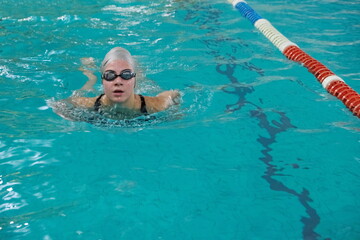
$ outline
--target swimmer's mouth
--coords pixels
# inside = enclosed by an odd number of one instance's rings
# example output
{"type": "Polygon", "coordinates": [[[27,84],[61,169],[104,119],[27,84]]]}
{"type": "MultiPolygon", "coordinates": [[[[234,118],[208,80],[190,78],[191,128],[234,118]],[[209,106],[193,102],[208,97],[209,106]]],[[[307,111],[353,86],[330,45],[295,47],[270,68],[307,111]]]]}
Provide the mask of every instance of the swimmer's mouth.
{"type": "Polygon", "coordinates": [[[120,90],[116,90],[112,92],[116,93],[124,93],[124,91],[120,90]]]}

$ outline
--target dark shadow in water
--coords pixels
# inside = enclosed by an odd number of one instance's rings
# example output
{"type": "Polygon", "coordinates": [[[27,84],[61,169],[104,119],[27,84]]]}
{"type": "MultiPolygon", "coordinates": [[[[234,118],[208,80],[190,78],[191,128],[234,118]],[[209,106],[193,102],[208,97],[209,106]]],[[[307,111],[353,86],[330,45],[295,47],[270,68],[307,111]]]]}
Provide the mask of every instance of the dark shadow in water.
{"type": "MultiPolygon", "coordinates": [[[[301,218],[303,225],[302,234],[304,240],[316,240],[322,237],[315,231],[321,220],[315,209],[310,204],[311,200],[309,191],[304,187],[300,193],[295,190],[288,187],[285,183],[278,180],[275,177],[284,175],[279,173],[282,169],[274,163],[271,145],[276,142],[276,136],[279,134],[296,127],[291,124],[291,120],[286,115],[286,113],[273,110],[269,111],[265,111],[259,106],[247,100],[246,95],[255,92],[254,88],[246,86],[240,82],[234,74],[236,68],[240,67],[244,70],[254,71],[261,76],[265,75],[265,71],[250,62],[246,62],[242,63],[236,56],[240,55],[242,49],[246,48],[246,44],[242,43],[241,39],[232,39],[228,37],[220,37],[224,27],[219,19],[222,13],[220,9],[215,9],[208,5],[199,5],[189,11],[186,20],[199,25],[202,29],[206,28],[209,32],[208,36],[214,36],[213,38],[201,41],[209,48],[208,54],[212,56],[219,63],[216,68],[219,74],[224,75],[229,79],[230,83],[223,91],[229,94],[235,95],[239,99],[234,103],[226,105],[226,112],[232,112],[241,110],[247,104],[253,105],[254,109],[249,111],[250,117],[256,119],[260,128],[265,130],[269,136],[260,135],[257,140],[263,147],[261,151],[263,156],[258,159],[267,167],[262,177],[269,185],[271,190],[283,192],[296,197],[305,210],[307,215],[301,218]],[[232,52],[221,52],[222,44],[231,45],[232,52]],[[269,120],[274,116],[278,116],[279,120],[269,120]],[[271,113],[271,117],[266,114],[271,113]]],[[[222,49],[228,49],[228,46],[222,49]]]]}
{"type": "MultiPolygon", "coordinates": [[[[266,170],[262,178],[266,180],[269,184],[271,189],[275,191],[285,192],[298,198],[299,201],[306,211],[308,217],[302,217],[301,221],[304,225],[303,230],[303,239],[310,240],[318,239],[321,236],[315,232],[315,228],[320,222],[320,218],[315,209],[310,206],[309,202],[313,200],[308,196],[310,195],[308,190],[304,188],[301,193],[296,192],[295,190],[288,187],[282,182],[274,178],[277,176],[283,176],[279,172],[281,171],[279,167],[273,163],[273,156],[270,154],[272,150],[271,145],[276,142],[276,136],[281,133],[286,131],[290,128],[296,128],[291,123],[290,119],[282,112],[277,112],[273,110],[272,112],[278,114],[280,119],[279,121],[273,120],[270,123],[269,118],[263,110],[258,106],[246,100],[246,95],[254,91],[252,88],[236,86],[233,91],[229,93],[238,95],[238,101],[233,104],[227,105],[227,111],[235,111],[240,110],[246,104],[251,104],[256,108],[250,111],[250,116],[258,120],[258,125],[268,133],[270,137],[261,136],[261,134],[257,140],[264,148],[261,152],[264,156],[259,159],[266,165],[266,170]]],[[[219,73],[227,76],[232,82],[236,79],[233,75],[235,67],[231,63],[226,66],[227,71],[222,71],[218,70],[219,73]]],[[[220,64],[217,69],[221,68],[220,64]]]]}

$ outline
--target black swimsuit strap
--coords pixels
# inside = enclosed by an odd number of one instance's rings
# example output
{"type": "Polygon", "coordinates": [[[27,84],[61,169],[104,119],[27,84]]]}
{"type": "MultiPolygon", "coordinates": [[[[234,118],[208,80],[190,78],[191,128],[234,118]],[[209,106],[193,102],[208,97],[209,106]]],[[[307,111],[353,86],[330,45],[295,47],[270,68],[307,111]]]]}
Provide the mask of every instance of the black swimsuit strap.
{"type": "Polygon", "coordinates": [[[147,109],[146,108],[146,104],[144,96],[143,96],[139,94],[139,95],[141,102],[141,106],[140,110],[142,114],[143,113],[145,115],[149,114],[148,113],[147,109]]]}
{"type": "Polygon", "coordinates": [[[101,105],[101,101],[100,101],[102,96],[105,94],[101,94],[96,100],[94,104],[94,111],[98,112],[101,105]]]}

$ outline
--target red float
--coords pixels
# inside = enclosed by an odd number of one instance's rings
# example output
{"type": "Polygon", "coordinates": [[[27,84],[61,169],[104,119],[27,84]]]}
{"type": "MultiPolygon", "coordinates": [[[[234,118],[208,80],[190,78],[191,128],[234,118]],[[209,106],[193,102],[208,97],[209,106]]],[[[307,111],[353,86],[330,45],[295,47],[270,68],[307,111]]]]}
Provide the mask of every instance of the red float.
{"type": "MultiPolygon", "coordinates": [[[[327,78],[331,76],[337,76],[324,65],[312,57],[296,46],[289,46],[283,50],[283,54],[289,59],[296,62],[300,63],[307,68],[309,72],[313,74],[318,80],[321,84],[327,78]]],[[[328,92],[336,97],[340,100],[352,111],[355,116],[360,117],[360,95],[354,90],[346,84],[346,83],[335,78],[335,80],[329,82],[328,86],[324,86],[328,92]]]]}

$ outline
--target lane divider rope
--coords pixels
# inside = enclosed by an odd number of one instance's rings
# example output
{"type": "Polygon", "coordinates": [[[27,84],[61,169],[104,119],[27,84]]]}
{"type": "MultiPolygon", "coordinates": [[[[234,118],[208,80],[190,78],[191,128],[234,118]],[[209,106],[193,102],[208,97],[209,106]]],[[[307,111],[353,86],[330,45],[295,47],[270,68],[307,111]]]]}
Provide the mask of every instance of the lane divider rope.
{"type": "Polygon", "coordinates": [[[360,94],[347,85],[343,79],[336,75],[324,65],[306,53],[282,34],[267,20],[263,18],[243,0],[228,0],[242,15],[243,17],[247,19],[275,46],[289,59],[299,63],[306,67],[310,73],[312,73],[328,92],[342,101],[347,108],[356,116],[360,118],[360,94]]]}

